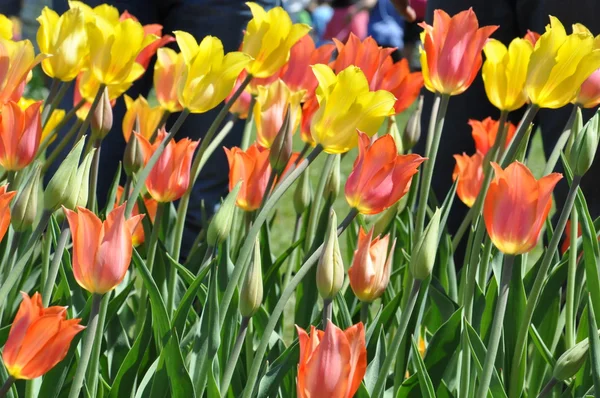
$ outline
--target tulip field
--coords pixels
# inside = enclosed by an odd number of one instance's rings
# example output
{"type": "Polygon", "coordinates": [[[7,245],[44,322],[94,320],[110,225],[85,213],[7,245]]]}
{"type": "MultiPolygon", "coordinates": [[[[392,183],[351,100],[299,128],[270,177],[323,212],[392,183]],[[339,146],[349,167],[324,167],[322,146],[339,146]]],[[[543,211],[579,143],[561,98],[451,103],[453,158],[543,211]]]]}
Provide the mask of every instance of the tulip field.
{"type": "Polygon", "coordinates": [[[12,20],[0,15],[0,398],[156,397],[451,398],[600,397],[600,220],[587,206],[600,198],[584,195],[580,182],[592,167],[600,138],[600,115],[584,121],[582,110],[600,105],[600,41],[581,23],[569,29],[551,15],[545,32],[531,32],[506,44],[492,38],[498,26],[481,26],[471,8],[452,16],[436,9],[431,24],[422,22],[421,71],[411,71],[406,60],[393,61],[393,50],[355,36],[316,47],[309,26],[294,22],[280,6],[268,10],[247,2],[251,15],[238,50],[226,53],[218,36],[196,37],[182,30],[163,35],[161,25],[142,25],[135,16],[106,4],[94,8],[72,0],[63,15],[46,7],[38,19],[37,45],[14,37],[12,20]],[[455,135],[454,126],[444,122],[449,103],[467,90],[481,72],[488,100],[499,112],[482,120],[467,120],[473,135],[454,138],[475,144],[475,152],[457,154],[450,192],[434,195],[432,183],[442,135],[455,135]],[[229,193],[206,219],[190,249],[182,245],[189,209],[197,204],[191,190],[213,153],[227,157],[229,193]],[[551,153],[530,150],[538,110],[566,107],[573,111],[551,153]],[[99,190],[100,156],[107,135],[123,134],[127,147],[109,191],[99,190]],[[177,134],[189,115],[214,110],[216,117],[200,141],[177,134]],[[45,73],[50,89],[42,101],[25,97],[34,70],[45,73]],[[145,74],[153,75],[152,98],[130,98],[127,90],[145,74]],[[240,146],[222,146],[235,123],[245,125],[240,146]],[[467,211],[458,228],[450,228],[448,221],[462,205],[467,211]],[[422,91],[432,92],[432,114],[424,114],[422,91]],[[127,111],[122,121],[114,118],[113,107],[123,100],[127,111]],[[554,200],[557,184],[569,186],[565,201],[554,200]],[[509,123],[510,112],[525,109],[520,123],[509,123]],[[415,150],[418,142],[425,142],[422,154],[415,150]],[[64,96],[74,86],[74,99],[64,96]]]}

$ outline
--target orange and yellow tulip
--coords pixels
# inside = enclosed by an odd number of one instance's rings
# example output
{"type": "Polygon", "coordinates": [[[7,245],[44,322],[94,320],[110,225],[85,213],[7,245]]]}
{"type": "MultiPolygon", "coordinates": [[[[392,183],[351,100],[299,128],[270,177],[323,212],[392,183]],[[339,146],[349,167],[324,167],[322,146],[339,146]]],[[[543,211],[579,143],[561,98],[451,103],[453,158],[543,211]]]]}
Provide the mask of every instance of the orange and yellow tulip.
{"type": "Polygon", "coordinates": [[[10,203],[16,194],[18,192],[14,191],[7,192],[8,185],[0,186],[0,241],[2,240],[6,233],[10,224],[11,218],[10,207],[10,203]]]}
{"type": "Polygon", "coordinates": [[[136,215],[126,220],[124,216],[125,203],[110,212],[103,223],[94,213],[82,207],[78,207],[76,212],[63,208],[69,224],[73,241],[73,273],[78,284],[84,289],[91,293],[103,294],[112,290],[120,284],[127,272],[132,257],[132,234],[144,215],[136,215]]]}
{"type": "Polygon", "coordinates": [[[575,103],[584,108],[594,108],[600,104],[600,69],[598,69],[590,75],[583,83],[580,88],[574,101],[575,103]]]}
{"type": "Polygon", "coordinates": [[[58,306],[43,308],[41,295],[37,292],[30,298],[27,294],[22,292],[23,300],[13,321],[2,355],[2,359],[9,373],[13,378],[29,380],[37,378],[43,375],[64,359],[69,350],[70,345],[74,337],[86,327],[79,324],[82,319],[73,319],[67,320],[67,308],[58,306]]]}
{"type": "MultiPolygon", "coordinates": [[[[51,134],[53,134],[55,129],[65,116],[66,113],[64,109],[54,109],[52,113],[49,117],[42,131],[41,138],[42,142],[48,138],[51,134]]],[[[34,99],[22,97],[20,98],[18,103],[22,110],[24,111],[32,105],[37,102],[34,99]]],[[[40,106],[40,112],[44,111],[43,110],[43,106],[40,106]]],[[[52,142],[56,137],[52,137],[49,142],[52,142]]]]}
{"type": "Polygon", "coordinates": [[[172,113],[181,111],[183,108],[180,103],[177,94],[179,77],[183,72],[184,64],[183,55],[169,48],[160,48],[157,52],[157,57],[155,65],[153,78],[157,101],[163,109],[172,113]]]}
{"type": "Polygon", "coordinates": [[[297,380],[297,398],[331,397],[342,398],[352,398],[359,387],[366,372],[367,358],[364,327],[362,323],[354,325],[343,331],[329,320],[324,332],[311,326],[310,336],[302,329],[296,326],[300,347],[300,355],[297,380]]]}
{"type": "Polygon", "coordinates": [[[10,101],[17,102],[21,97],[25,88],[25,84],[30,76],[31,70],[48,55],[42,54],[35,56],[32,43],[28,40],[19,41],[15,42],[10,40],[0,39],[0,105],[10,101]]]}
{"type": "MultiPolygon", "coordinates": [[[[488,151],[492,148],[496,140],[499,127],[499,121],[493,120],[490,116],[482,121],[471,119],[468,122],[472,129],[472,136],[475,143],[476,150],[483,155],[486,155],[488,151]]],[[[506,128],[507,128],[505,144],[503,144],[503,148],[508,147],[516,131],[516,127],[512,122],[507,122],[506,128]]]]}
{"type": "Polygon", "coordinates": [[[487,40],[499,26],[487,26],[480,28],[477,18],[472,9],[461,12],[451,17],[442,10],[438,9],[434,11],[433,27],[424,22],[419,24],[424,30],[421,35],[424,48],[421,53],[421,60],[422,70],[425,86],[430,91],[448,95],[457,95],[463,93],[472,83],[482,65],[482,49],[487,40]]]}
{"type": "MultiPolygon", "coordinates": [[[[149,38],[149,43],[141,51],[136,58],[136,62],[142,66],[144,70],[147,69],[151,59],[156,53],[158,49],[176,40],[172,35],[162,35],[163,26],[159,24],[149,24],[143,26],[145,38],[149,38]]],[[[124,11],[120,17],[121,22],[126,19],[132,19],[138,23],[138,19],[127,11],[124,11]]]]}
{"type": "MultiPolygon", "coordinates": [[[[132,232],[132,243],[134,247],[136,247],[145,242],[145,236],[143,226],[140,222],[132,232]]],[[[149,197],[143,199],[146,210],[151,222],[154,222],[156,215],[158,204],[153,198],[149,197]]],[[[124,189],[121,185],[117,189],[115,204],[117,207],[121,201],[123,195],[124,189]]],[[[138,206],[136,202],[132,210],[132,216],[134,216],[145,213],[140,213],[138,206]]]]}
{"type": "MultiPolygon", "coordinates": [[[[252,100],[252,95],[248,90],[244,90],[230,107],[230,112],[236,115],[240,119],[246,119],[250,111],[250,107],[252,100]]],[[[247,76],[247,72],[243,70],[238,77],[230,93],[225,101],[228,102],[230,101],[233,95],[239,88],[247,76]]]]}
{"type": "Polygon", "coordinates": [[[354,253],[353,261],[351,266],[348,270],[348,274],[350,285],[355,295],[363,302],[371,302],[380,297],[384,292],[389,282],[391,272],[393,255],[395,244],[395,239],[389,251],[389,234],[382,237],[377,237],[373,240],[373,229],[371,229],[367,235],[362,228],[359,231],[357,248],[354,253]]]}
{"type": "Polygon", "coordinates": [[[401,113],[410,107],[418,97],[423,85],[423,77],[421,72],[410,72],[408,61],[405,58],[394,64],[390,55],[382,65],[379,73],[382,75],[381,82],[378,88],[383,90],[387,90],[396,97],[396,101],[394,105],[395,113],[397,114],[401,113]]]}
{"type": "MultiPolygon", "coordinates": [[[[172,139],[167,145],[158,160],[154,166],[145,182],[148,192],[155,201],[162,203],[171,202],[180,198],[189,187],[191,166],[194,152],[200,141],[193,141],[188,138],[184,138],[176,142],[172,139]]],[[[147,139],[136,132],[136,136],[140,143],[146,164],[167,134],[163,126],[159,131],[153,145],[147,139]]]]}
{"type": "Polygon", "coordinates": [[[483,171],[483,162],[484,156],[481,152],[477,152],[473,155],[469,156],[464,153],[461,155],[453,155],[456,161],[456,165],[452,177],[453,181],[459,180],[457,187],[456,193],[463,203],[469,207],[472,207],[478,195],[482,185],[484,176],[483,171]]]}
{"type": "Polygon", "coordinates": [[[123,118],[122,124],[122,128],[125,141],[129,141],[131,135],[134,130],[148,140],[156,133],[162,118],[164,111],[160,106],[151,107],[146,99],[141,95],[135,100],[125,94],[124,98],[127,110],[123,118]],[[138,120],[139,122],[139,132],[138,129],[138,120]]]}
{"type": "Polygon", "coordinates": [[[258,144],[254,143],[245,152],[237,147],[229,149],[224,148],[229,164],[229,189],[232,191],[238,182],[242,181],[236,202],[239,207],[246,211],[252,211],[257,210],[260,206],[266,190],[271,171],[271,167],[269,161],[269,150],[261,148],[258,144]]]}
{"type": "Polygon", "coordinates": [[[315,113],[319,108],[319,104],[318,100],[315,96],[311,96],[302,106],[302,112],[300,128],[300,137],[304,142],[312,146],[316,145],[314,141],[311,134],[311,125],[312,119],[315,113]]]}
{"type": "Polygon", "coordinates": [[[532,31],[528,29],[527,32],[523,38],[528,41],[533,45],[531,46],[535,46],[537,42],[541,35],[538,33],[534,31],[532,31]]]}
{"type": "Polygon", "coordinates": [[[253,111],[254,119],[256,126],[256,140],[258,144],[265,148],[270,148],[283,124],[288,106],[290,110],[291,135],[296,131],[300,122],[301,110],[300,102],[304,95],[305,90],[292,92],[282,80],[278,80],[266,87],[262,86],[258,87],[258,94],[253,111]]]}
{"type": "Polygon", "coordinates": [[[359,131],[359,153],[345,186],[345,193],[347,201],[351,207],[356,209],[362,214],[377,214],[391,206],[407,193],[411,182],[412,176],[417,173],[417,168],[426,159],[416,154],[398,155],[394,140],[391,135],[387,134],[378,139],[372,144],[368,136],[359,131]]]}
{"type": "Polygon", "coordinates": [[[10,101],[2,106],[0,130],[0,164],[4,169],[12,171],[17,171],[21,170],[30,164],[34,159],[37,153],[40,143],[42,130],[40,113],[41,101],[34,103],[24,110],[17,103],[10,101]]]}
{"type": "Polygon", "coordinates": [[[537,180],[526,166],[519,162],[513,162],[504,171],[497,163],[492,163],[495,173],[495,177],[491,183],[485,199],[483,215],[487,231],[494,245],[501,251],[506,254],[514,255],[526,253],[533,249],[537,243],[542,228],[552,205],[552,191],[562,175],[555,172],[537,180]]]}

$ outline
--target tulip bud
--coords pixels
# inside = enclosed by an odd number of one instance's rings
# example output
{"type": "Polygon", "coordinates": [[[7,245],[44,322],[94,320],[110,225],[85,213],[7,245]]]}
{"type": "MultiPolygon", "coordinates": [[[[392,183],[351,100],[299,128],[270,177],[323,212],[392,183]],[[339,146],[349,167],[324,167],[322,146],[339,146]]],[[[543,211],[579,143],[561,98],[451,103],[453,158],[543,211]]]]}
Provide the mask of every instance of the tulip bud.
{"type": "Polygon", "coordinates": [[[583,128],[583,118],[581,108],[578,107],[576,113],[575,118],[571,127],[571,133],[569,139],[565,148],[564,152],[568,160],[570,157],[571,149],[573,145],[575,137],[576,137],[578,132],[580,132],[583,128]]]}
{"type": "Polygon", "coordinates": [[[301,175],[298,180],[294,195],[294,208],[297,215],[301,215],[306,209],[310,204],[312,200],[312,189],[310,179],[310,173],[308,167],[301,175]]]}
{"type": "Polygon", "coordinates": [[[79,166],[72,185],[79,188],[77,189],[73,189],[70,198],[63,205],[65,208],[73,210],[79,206],[84,207],[88,204],[89,184],[89,177],[94,154],[97,149],[93,148],[86,156],[83,161],[79,166]]]}
{"type": "Polygon", "coordinates": [[[575,137],[570,151],[569,162],[572,169],[575,175],[582,176],[588,171],[592,164],[599,144],[599,116],[597,112],[594,117],[588,121],[582,130],[578,131],[575,137]]]}
{"type": "Polygon", "coordinates": [[[48,210],[55,211],[71,197],[72,191],[82,187],[73,185],[78,171],[79,159],[83,150],[83,146],[85,142],[85,135],[72,149],[63,161],[48,184],[44,194],[44,208],[48,210]]]}
{"type": "Polygon", "coordinates": [[[386,234],[390,228],[396,217],[398,213],[399,207],[400,202],[397,202],[384,211],[379,217],[375,223],[374,228],[374,236],[382,236],[386,234]]]}
{"type": "Polygon", "coordinates": [[[341,155],[331,155],[334,156],[333,165],[331,172],[325,187],[324,194],[326,198],[336,199],[338,195],[340,190],[341,181],[340,183],[340,171],[341,155]]]}
{"type": "Polygon", "coordinates": [[[292,125],[290,104],[288,104],[283,122],[279,131],[270,149],[269,160],[273,171],[279,175],[286,167],[292,154],[292,125]]]}
{"type": "Polygon", "coordinates": [[[210,222],[207,233],[207,242],[210,247],[215,247],[222,242],[229,236],[232,224],[236,200],[242,183],[240,180],[222,203],[220,207],[210,222]]]}
{"type": "Polygon", "coordinates": [[[560,381],[564,381],[575,375],[579,370],[585,361],[589,347],[589,340],[586,338],[563,353],[557,361],[553,373],[553,377],[560,381]]]}
{"type": "Polygon", "coordinates": [[[415,279],[422,280],[426,279],[431,274],[435,261],[439,238],[439,227],[441,215],[441,210],[438,208],[434,214],[430,222],[412,254],[409,266],[411,274],[415,279]]]}
{"type": "Polygon", "coordinates": [[[317,266],[316,277],[317,287],[320,294],[323,299],[332,299],[338,293],[342,286],[344,279],[344,268],[337,235],[337,218],[333,208],[330,213],[330,220],[328,229],[324,244],[324,248],[317,266]]]}
{"type": "Polygon", "coordinates": [[[395,116],[390,116],[389,121],[388,131],[387,133],[392,137],[395,144],[396,148],[398,154],[402,154],[404,152],[403,141],[396,121],[395,116]]]}
{"type": "Polygon", "coordinates": [[[262,265],[260,253],[260,244],[258,240],[255,242],[254,253],[254,261],[249,266],[240,294],[240,312],[243,317],[252,317],[260,307],[263,297],[262,265]]]}
{"type": "Polygon", "coordinates": [[[103,139],[111,129],[113,124],[113,114],[108,92],[108,88],[105,88],[103,93],[93,113],[91,120],[92,135],[94,139],[103,139]]]}
{"type": "Polygon", "coordinates": [[[11,216],[11,224],[15,231],[21,232],[26,230],[36,221],[38,202],[38,193],[40,189],[40,185],[41,165],[36,165],[32,172],[29,173],[28,177],[19,188],[16,196],[12,203],[11,216]]]}
{"type": "Polygon", "coordinates": [[[423,104],[423,96],[420,96],[418,100],[416,109],[412,113],[406,126],[402,141],[403,148],[407,151],[413,148],[418,142],[420,138],[421,134],[421,119],[423,104]]]}
{"type": "Polygon", "coordinates": [[[144,157],[141,146],[136,136],[132,136],[128,141],[126,146],[123,160],[123,164],[125,172],[127,176],[132,177],[136,173],[143,168],[145,164],[144,157]]]}

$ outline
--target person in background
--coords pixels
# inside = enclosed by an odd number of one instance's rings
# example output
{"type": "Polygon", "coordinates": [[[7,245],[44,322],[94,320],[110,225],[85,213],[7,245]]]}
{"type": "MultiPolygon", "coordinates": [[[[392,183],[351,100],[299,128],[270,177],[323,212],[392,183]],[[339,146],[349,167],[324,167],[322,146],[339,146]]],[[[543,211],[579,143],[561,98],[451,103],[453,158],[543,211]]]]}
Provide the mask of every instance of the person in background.
{"type": "Polygon", "coordinates": [[[329,40],[336,39],[342,42],[346,41],[351,33],[354,33],[359,39],[364,40],[368,34],[369,12],[376,4],[378,0],[331,0],[330,4],[333,9],[333,14],[331,19],[327,25],[323,38],[325,40],[329,40]]]}
{"type": "Polygon", "coordinates": [[[319,46],[327,41],[323,39],[326,28],[334,13],[333,8],[329,5],[329,1],[325,0],[312,0],[307,7],[307,11],[309,11],[311,15],[313,29],[311,33],[315,42],[319,46]]]}
{"type": "Polygon", "coordinates": [[[391,55],[395,63],[399,61],[403,54],[404,42],[404,29],[405,21],[396,10],[390,0],[378,0],[377,3],[371,10],[369,19],[368,32],[379,45],[383,47],[392,47],[397,49],[391,55]]]}

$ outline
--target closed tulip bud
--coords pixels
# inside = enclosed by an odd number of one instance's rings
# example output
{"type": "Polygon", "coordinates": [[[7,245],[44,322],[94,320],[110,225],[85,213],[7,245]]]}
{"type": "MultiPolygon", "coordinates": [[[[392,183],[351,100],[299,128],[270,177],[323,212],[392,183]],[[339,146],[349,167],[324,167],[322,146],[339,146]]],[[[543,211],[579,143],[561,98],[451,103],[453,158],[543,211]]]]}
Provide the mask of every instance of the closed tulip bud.
{"type": "Polygon", "coordinates": [[[441,210],[437,209],[433,216],[422,237],[420,242],[418,242],[412,254],[409,266],[411,274],[415,279],[422,280],[426,279],[431,274],[435,261],[439,238],[439,227],[441,215],[441,210]]]}
{"type": "Polygon", "coordinates": [[[77,179],[79,161],[85,141],[85,135],[72,149],[63,161],[48,184],[44,193],[44,209],[54,211],[69,200],[73,191],[82,187],[73,184],[77,179]]]}
{"type": "Polygon", "coordinates": [[[338,195],[340,191],[341,181],[341,173],[340,169],[341,163],[341,155],[334,155],[333,165],[332,169],[326,184],[324,193],[325,197],[330,198],[334,200],[338,195]]]}
{"type": "Polygon", "coordinates": [[[215,247],[226,239],[229,235],[231,230],[236,200],[241,187],[242,182],[241,181],[236,184],[233,190],[229,193],[212,219],[209,225],[207,233],[207,242],[210,247],[215,247]]]}
{"type": "Polygon", "coordinates": [[[406,126],[404,134],[402,137],[402,144],[405,151],[412,149],[418,142],[421,136],[421,119],[423,103],[423,96],[420,96],[418,100],[416,109],[412,113],[410,117],[406,126]]]}
{"type": "Polygon", "coordinates": [[[63,205],[66,209],[74,209],[80,206],[84,207],[88,203],[89,185],[89,181],[91,166],[96,149],[92,149],[85,157],[79,166],[73,182],[74,186],[79,189],[73,189],[69,198],[63,205]]]}
{"type": "Polygon", "coordinates": [[[576,134],[570,153],[570,164],[575,175],[580,176],[584,175],[592,165],[599,142],[599,115],[597,112],[596,115],[586,123],[585,127],[576,134]]]}
{"type": "Polygon", "coordinates": [[[393,138],[396,148],[398,154],[402,154],[405,150],[403,140],[398,127],[395,116],[390,116],[388,124],[388,129],[387,133],[393,138]]]}
{"type": "Polygon", "coordinates": [[[316,278],[318,291],[323,299],[332,299],[338,293],[342,286],[344,279],[344,268],[337,235],[337,218],[335,212],[331,209],[330,216],[330,220],[322,254],[317,265],[316,278]]]}
{"type": "Polygon", "coordinates": [[[113,114],[107,87],[105,88],[100,100],[100,101],[94,110],[91,120],[92,136],[93,134],[94,139],[103,139],[111,129],[113,124],[113,114]]]}
{"type": "Polygon", "coordinates": [[[310,180],[310,173],[308,167],[301,175],[297,183],[294,195],[294,208],[297,215],[301,215],[310,205],[312,198],[312,188],[310,180]]]}
{"type": "Polygon", "coordinates": [[[571,127],[571,134],[569,135],[569,139],[565,147],[564,152],[568,160],[570,158],[570,154],[576,134],[572,132],[580,132],[583,128],[583,117],[581,108],[578,108],[576,112],[575,118],[571,127]]]}
{"type": "Polygon", "coordinates": [[[252,317],[260,307],[263,299],[262,265],[260,251],[260,244],[257,239],[255,243],[254,252],[254,261],[249,266],[248,271],[240,292],[240,312],[243,317],[252,317]]]}
{"type": "Polygon", "coordinates": [[[588,355],[589,344],[589,340],[586,338],[563,353],[557,361],[553,373],[553,377],[560,381],[565,381],[576,374],[584,363],[588,355]]]}
{"type": "Polygon", "coordinates": [[[140,145],[139,140],[135,139],[131,139],[127,142],[123,159],[123,166],[126,174],[130,177],[132,176],[143,168],[145,164],[144,154],[140,145]]]}
{"type": "Polygon", "coordinates": [[[291,111],[291,107],[288,103],[283,122],[270,148],[269,156],[269,160],[272,170],[279,175],[287,165],[292,154],[292,136],[294,128],[292,124],[291,111]]]}
{"type": "Polygon", "coordinates": [[[15,231],[21,232],[27,230],[33,223],[36,219],[38,204],[38,193],[40,189],[40,185],[41,165],[36,165],[34,169],[27,177],[23,184],[21,184],[17,194],[12,204],[11,217],[11,224],[15,231]]]}

